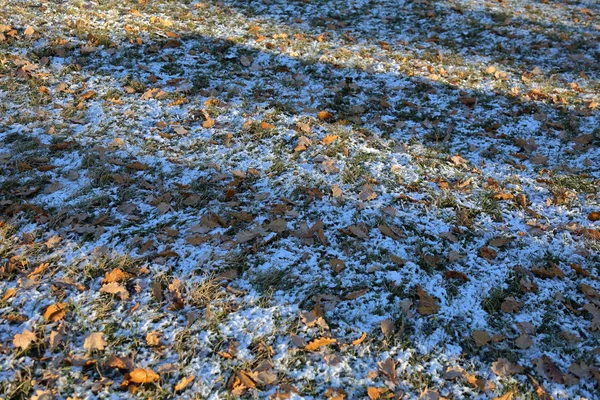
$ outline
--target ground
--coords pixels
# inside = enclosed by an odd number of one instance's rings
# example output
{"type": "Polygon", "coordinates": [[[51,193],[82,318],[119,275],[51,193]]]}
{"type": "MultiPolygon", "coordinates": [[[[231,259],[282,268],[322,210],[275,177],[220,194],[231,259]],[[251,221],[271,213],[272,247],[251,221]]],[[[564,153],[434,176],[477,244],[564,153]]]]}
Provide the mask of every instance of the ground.
{"type": "Polygon", "coordinates": [[[600,398],[600,112],[600,7],[595,0],[337,0],[191,1],[181,0],[25,1],[0,0],[0,317],[0,398],[197,398],[462,399],[600,398]]]}

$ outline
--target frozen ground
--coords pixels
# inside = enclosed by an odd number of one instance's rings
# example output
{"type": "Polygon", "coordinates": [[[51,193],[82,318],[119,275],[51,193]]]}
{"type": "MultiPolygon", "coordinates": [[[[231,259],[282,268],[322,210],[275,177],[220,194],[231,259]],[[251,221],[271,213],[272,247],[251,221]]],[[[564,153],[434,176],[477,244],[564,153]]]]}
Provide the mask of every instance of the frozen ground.
{"type": "Polygon", "coordinates": [[[180,0],[0,1],[0,317],[0,398],[196,398],[463,399],[600,398],[600,117],[600,6],[594,0],[386,1],[335,0],[193,1],[180,0]]]}

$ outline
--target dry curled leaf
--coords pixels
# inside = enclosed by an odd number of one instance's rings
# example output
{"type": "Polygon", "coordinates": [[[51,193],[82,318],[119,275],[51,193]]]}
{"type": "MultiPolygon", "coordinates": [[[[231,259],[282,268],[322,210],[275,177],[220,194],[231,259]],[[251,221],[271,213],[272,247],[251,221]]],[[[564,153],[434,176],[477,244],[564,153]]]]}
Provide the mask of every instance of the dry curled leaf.
{"type": "Polygon", "coordinates": [[[305,347],[306,350],[311,351],[315,351],[323,347],[337,342],[336,338],[331,338],[323,337],[314,340],[308,343],[305,347]]]}
{"type": "Polygon", "coordinates": [[[364,333],[357,339],[353,341],[352,342],[353,345],[357,346],[361,344],[366,338],[367,336],[366,332],[362,332],[364,333]]]}

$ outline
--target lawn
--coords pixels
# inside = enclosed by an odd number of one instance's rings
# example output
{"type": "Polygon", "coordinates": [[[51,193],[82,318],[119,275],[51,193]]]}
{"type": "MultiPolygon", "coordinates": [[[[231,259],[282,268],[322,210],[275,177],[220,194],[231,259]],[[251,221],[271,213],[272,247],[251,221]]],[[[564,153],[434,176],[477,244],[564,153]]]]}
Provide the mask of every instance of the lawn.
{"type": "Polygon", "coordinates": [[[122,0],[0,0],[0,399],[152,398],[229,399],[240,397],[274,399],[600,399],[600,4],[593,0],[264,0],[260,1],[122,0]]]}

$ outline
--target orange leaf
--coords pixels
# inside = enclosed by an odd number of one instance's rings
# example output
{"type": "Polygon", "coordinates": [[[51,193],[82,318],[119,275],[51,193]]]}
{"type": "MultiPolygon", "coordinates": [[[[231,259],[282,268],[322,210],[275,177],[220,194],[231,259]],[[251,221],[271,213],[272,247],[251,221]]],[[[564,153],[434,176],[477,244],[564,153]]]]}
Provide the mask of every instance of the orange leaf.
{"type": "Polygon", "coordinates": [[[357,346],[361,344],[365,339],[366,339],[367,335],[365,331],[361,336],[361,337],[353,341],[352,342],[353,345],[357,346]]]}
{"type": "Polygon", "coordinates": [[[17,290],[16,288],[12,287],[7,290],[1,300],[2,301],[6,301],[11,298],[16,294],[17,290]]]}
{"type": "Polygon", "coordinates": [[[319,338],[312,341],[306,345],[305,349],[309,351],[315,351],[323,347],[337,342],[338,341],[334,338],[330,338],[322,337],[323,338],[319,338]]]}
{"type": "Polygon", "coordinates": [[[327,135],[322,139],[322,143],[325,145],[328,145],[335,141],[335,140],[339,138],[339,136],[335,135],[327,135]]]}
{"type": "Polygon", "coordinates": [[[44,318],[48,321],[56,322],[64,318],[66,314],[66,303],[55,303],[55,304],[48,306],[43,314],[44,318]]]}
{"type": "Polygon", "coordinates": [[[111,272],[107,272],[102,282],[103,284],[108,283],[117,282],[122,280],[126,280],[130,278],[130,275],[122,270],[118,268],[114,268],[111,272]]]}
{"type": "Polygon", "coordinates": [[[131,382],[138,383],[138,384],[151,383],[155,381],[159,380],[160,376],[150,369],[137,368],[130,372],[130,378],[131,382]]]}
{"type": "Polygon", "coordinates": [[[320,111],[317,115],[318,119],[322,121],[329,120],[333,119],[333,114],[327,111],[320,111]]]}
{"type": "Polygon", "coordinates": [[[183,389],[189,385],[195,378],[195,376],[194,375],[190,375],[190,376],[182,378],[176,385],[175,388],[176,391],[179,391],[183,389]]]}

